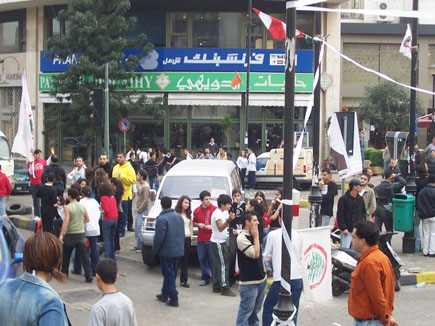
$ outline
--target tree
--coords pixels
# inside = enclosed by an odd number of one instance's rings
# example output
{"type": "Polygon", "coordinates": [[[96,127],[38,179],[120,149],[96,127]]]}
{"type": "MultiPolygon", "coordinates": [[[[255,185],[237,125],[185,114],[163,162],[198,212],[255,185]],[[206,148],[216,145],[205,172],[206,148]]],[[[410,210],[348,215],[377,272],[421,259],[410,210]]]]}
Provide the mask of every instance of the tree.
{"type": "Polygon", "coordinates": [[[228,149],[229,151],[230,147],[230,136],[232,131],[233,125],[233,121],[230,115],[224,115],[224,116],[220,123],[221,125],[222,131],[224,134],[226,138],[228,149]]]}
{"type": "MultiPolygon", "coordinates": [[[[387,131],[409,131],[409,125],[410,99],[409,92],[400,86],[390,82],[386,82],[373,86],[366,86],[366,99],[363,100],[359,109],[360,117],[365,121],[375,126],[379,129],[387,131]]],[[[421,103],[417,100],[416,112],[420,114],[423,110],[421,103]]]]}
{"type": "Polygon", "coordinates": [[[50,110],[57,110],[59,117],[55,127],[64,130],[80,130],[86,138],[88,143],[88,162],[91,160],[94,142],[95,130],[94,123],[90,118],[93,112],[92,101],[92,92],[95,87],[104,85],[105,70],[104,65],[108,62],[111,82],[109,87],[110,101],[110,115],[111,129],[115,130],[120,117],[126,116],[129,109],[144,108],[147,102],[144,96],[135,101],[131,97],[136,93],[121,89],[127,87],[122,83],[115,83],[114,81],[125,81],[132,77],[138,77],[134,70],[139,64],[139,60],[143,57],[152,49],[152,45],[147,40],[146,35],[142,34],[134,40],[128,40],[123,36],[129,31],[133,31],[138,20],[134,17],[127,18],[126,15],[131,5],[129,0],[70,0],[66,9],[61,11],[57,17],[59,21],[68,27],[64,37],[51,37],[48,42],[48,46],[51,51],[49,57],[53,58],[57,56],[64,60],[75,54],[79,65],[70,65],[68,71],[55,77],[53,81],[55,91],[53,93],[61,104],[53,106],[50,110]],[[125,56],[124,49],[140,48],[140,57],[133,55],[125,56]],[[70,94],[65,97],[59,96],[59,94],[70,94]],[[64,100],[70,102],[67,106],[64,100]]]}

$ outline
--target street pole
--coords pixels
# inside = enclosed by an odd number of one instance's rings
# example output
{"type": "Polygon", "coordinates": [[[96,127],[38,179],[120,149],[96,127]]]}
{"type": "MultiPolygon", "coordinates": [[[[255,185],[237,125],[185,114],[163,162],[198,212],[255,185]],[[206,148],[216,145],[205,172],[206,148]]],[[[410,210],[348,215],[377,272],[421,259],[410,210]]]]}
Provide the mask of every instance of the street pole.
{"type": "Polygon", "coordinates": [[[109,113],[109,66],[107,62],[105,65],[105,99],[104,130],[104,144],[105,152],[109,160],[110,160],[109,147],[109,120],[110,122],[109,113]]]}
{"type": "MultiPolygon", "coordinates": [[[[313,134],[313,163],[312,184],[309,197],[310,207],[310,228],[321,226],[320,206],[322,202],[322,195],[321,195],[318,181],[320,173],[319,170],[320,130],[320,83],[317,83],[316,88],[314,89],[313,134]]],[[[321,42],[314,42],[314,71],[320,70],[319,56],[320,54],[321,42]]],[[[315,12],[315,35],[320,38],[321,35],[321,12],[315,12]]]]}
{"type": "MultiPolygon", "coordinates": [[[[418,65],[417,67],[418,52],[417,48],[418,42],[418,18],[412,18],[412,46],[411,69],[411,86],[416,88],[417,82],[418,65]]],[[[415,123],[416,101],[416,93],[415,89],[411,89],[410,96],[410,115],[409,124],[410,122],[409,131],[409,148],[408,152],[410,156],[413,150],[414,152],[415,134],[415,123]]],[[[415,181],[415,171],[413,159],[409,159],[409,175],[407,179],[406,192],[415,196],[417,189],[415,181]]],[[[407,253],[415,253],[415,240],[413,231],[405,233],[402,239],[402,252],[407,253]]],[[[418,11],[418,0],[413,0],[413,11],[418,11]]]]}
{"type": "Polygon", "coordinates": [[[293,166],[294,122],[295,75],[295,53],[296,9],[292,6],[296,1],[288,1],[286,4],[286,43],[285,48],[286,54],[285,77],[285,99],[284,122],[284,164],[283,191],[282,238],[281,275],[281,283],[279,297],[278,301],[273,310],[274,316],[284,323],[288,320],[293,318],[295,308],[292,302],[292,298],[290,285],[291,279],[291,264],[290,249],[285,245],[291,237],[293,213],[292,210],[293,166]]]}
{"type": "Polygon", "coordinates": [[[249,103],[250,81],[250,69],[251,47],[251,30],[252,8],[252,0],[249,0],[248,4],[248,8],[247,37],[248,38],[247,45],[247,64],[246,83],[245,106],[245,129],[246,127],[245,134],[245,149],[248,150],[248,146],[249,118],[249,103]]]}
{"type": "MultiPolygon", "coordinates": [[[[343,118],[343,132],[344,146],[347,152],[347,131],[348,125],[347,118],[345,115],[343,118]]],[[[344,196],[345,192],[345,178],[342,178],[341,183],[341,188],[342,196],[344,196]]]]}

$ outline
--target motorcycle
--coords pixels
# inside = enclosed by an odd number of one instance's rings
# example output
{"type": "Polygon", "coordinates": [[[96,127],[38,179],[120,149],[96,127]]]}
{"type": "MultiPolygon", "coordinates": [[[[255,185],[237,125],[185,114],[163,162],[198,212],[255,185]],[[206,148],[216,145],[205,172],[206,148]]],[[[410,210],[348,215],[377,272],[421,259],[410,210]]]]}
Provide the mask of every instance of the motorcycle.
{"type": "MultiPolygon", "coordinates": [[[[333,244],[331,253],[332,257],[332,292],[333,296],[338,296],[342,294],[347,290],[350,289],[351,277],[352,272],[356,269],[357,261],[360,254],[351,249],[339,247],[336,246],[338,236],[336,232],[332,232],[331,236],[333,244]]],[[[400,291],[400,268],[405,264],[393,249],[390,244],[392,236],[398,233],[390,232],[381,232],[379,239],[379,248],[389,259],[392,265],[395,279],[395,291],[400,291]]]]}

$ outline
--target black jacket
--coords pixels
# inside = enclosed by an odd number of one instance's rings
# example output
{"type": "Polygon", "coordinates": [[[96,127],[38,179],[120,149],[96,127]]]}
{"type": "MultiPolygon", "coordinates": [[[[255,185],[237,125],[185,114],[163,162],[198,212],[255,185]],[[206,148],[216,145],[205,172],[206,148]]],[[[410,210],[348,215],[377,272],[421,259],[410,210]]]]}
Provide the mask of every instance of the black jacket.
{"type": "Polygon", "coordinates": [[[108,174],[109,179],[112,178],[112,166],[110,162],[108,162],[104,165],[101,165],[101,164],[97,166],[97,168],[101,168],[105,170],[104,171],[108,174]]]}
{"type": "Polygon", "coordinates": [[[428,185],[421,190],[417,199],[417,210],[419,214],[419,217],[423,219],[428,218],[435,217],[435,186],[429,185],[428,185]]]}
{"type": "Polygon", "coordinates": [[[65,186],[66,184],[66,174],[63,168],[56,163],[51,163],[51,164],[45,167],[42,175],[41,176],[41,181],[44,185],[47,181],[47,177],[48,173],[52,173],[55,175],[56,181],[61,181],[65,186]]]}
{"type": "Polygon", "coordinates": [[[323,186],[327,186],[327,192],[326,194],[322,194],[322,202],[320,212],[321,215],[333,216],[334,197],[338,194],[337,188],[338,190],[338,188],[335,182],[331,181],[323,186]]]}
{"type": "Polygon", "coordinates": [[[406,183],[404,179],[400,176],[396,175],[395,181],[393,182],[388,181],[384,180],[374,189],[376,198],[377,204],[383,205],[387,205],[391,203],[392,203],[392,199],[395,193],[399,193],[406,183]]]}
{"type": "Polygon", "coordinates": [[[53,218],[56,216],[56,212],[57,210],[54,206],[57,202],[57,190],[54,185],[50,186],[45,184],[43,186],[38,189],[37,196],[41,198],[41,217],[44,218],[53,218]]]}
{"type": "Polygon", "coordinates": [[[350,194],[350,189],[338,200],[337,216],[337,220],[341,231],[348,229],[349,233],[353,231],[353,226],[357,221],[365,219],[366,213],[365,204],[362,196],[358,195],[354,199],[350,194]]]}

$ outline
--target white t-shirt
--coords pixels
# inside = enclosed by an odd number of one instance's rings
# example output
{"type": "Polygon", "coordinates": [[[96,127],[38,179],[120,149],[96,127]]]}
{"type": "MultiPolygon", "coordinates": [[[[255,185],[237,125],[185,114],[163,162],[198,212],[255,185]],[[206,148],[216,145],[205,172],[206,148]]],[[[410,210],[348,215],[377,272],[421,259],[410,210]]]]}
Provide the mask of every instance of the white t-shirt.
{"type": "Polygon", "coordinates": [[[256,171],[256,157],[254,153],[250,153],[248,156],[248,165],[247,170],[250,171],[256,171]]]}
{"type": "Polygon", "coordinates": [[[219,220],[221,220],[223,224],[229,217],[229,212],[227,211],[221,211],[218,207],[213,213],[211,219],[212,233],[210,241],[213,242],[218,243],[222,243],[226,242],[228,235],[228,225],[221,233],[219,230],[216,223],[219,220]]]}
{"type": "Polygon", "coordinates": [[[248,166],[248,161],[246,157],[239,156],[237,160],[237,165],[239,169],[246,169],[248,166]]]}
{"type": "Polygon", "coordinates": [[[99,203],[94,199],[85,197],[80,200],[80,204],[83,205],[87,212],[89,216],[89,222],[85,224],[85,235],[88,236],[99,236],[100,234],[99,220],[101,215],[100,210],[99,203]]]}
{"type": "MultiPolygon", "coordinates": [[[[265,250],[263,256],[265,261],[269,261],[272,260],[273,270],[273,281],[281,281],[281,266],[282,232],[282,228],[271,231],[268,235],[265,250]]],[[[298,232],[292,229],[292,235],[290,255],[291,259],[291,280],[302,279],[302,239],[298,232]]]]}
{"type": "Polygon", "coordinates": [[[138,156],[139,157],[139,161],[144,164],[146,162],[147,162],[149,158],[148,157],[148,153],[145,151],[141,151],[138,156]]]}

